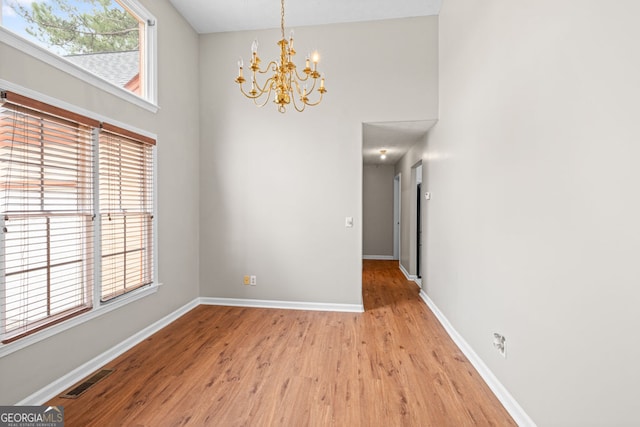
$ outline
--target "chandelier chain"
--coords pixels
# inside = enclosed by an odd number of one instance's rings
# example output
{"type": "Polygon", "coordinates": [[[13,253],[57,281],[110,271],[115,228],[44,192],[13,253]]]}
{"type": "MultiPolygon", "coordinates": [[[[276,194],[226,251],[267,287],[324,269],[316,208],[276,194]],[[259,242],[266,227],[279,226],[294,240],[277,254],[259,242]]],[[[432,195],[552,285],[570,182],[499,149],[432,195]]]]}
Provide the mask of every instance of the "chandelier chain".
{"type": "Polygon", "coordinates": [[[284,23],[285,17],[284,0],[281,0],[281,29],[282,39],[286,38],[285,37],[285,25],[284,23]]]}

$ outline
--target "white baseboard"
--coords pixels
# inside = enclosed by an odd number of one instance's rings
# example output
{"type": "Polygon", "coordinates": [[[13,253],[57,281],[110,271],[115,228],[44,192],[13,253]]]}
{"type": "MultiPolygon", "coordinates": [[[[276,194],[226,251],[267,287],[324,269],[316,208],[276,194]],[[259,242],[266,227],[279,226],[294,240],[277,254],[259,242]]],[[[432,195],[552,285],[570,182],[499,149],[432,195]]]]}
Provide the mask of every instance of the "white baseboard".
{"type": "Polygon", "coordinates": [[[363,304],[340,304],[324,303],[304,302],[286,301],[266,300],[246,299],[224,298],[202,297],[198,299],[200,304],[209,305],[234,306],[244,307],[265,308],[291,309],[298,310],[325,311],[348,312],[364,312],[364,308],[363,304]]]}
{"type": "Polygon", "coordinates": [[[394,257],[391,255],[364,255],[363,254],[362,259],[369,260],[394,260],[394,257]]]}
{"type": "Polygon", "coordinates": [[[197,298],[183,306],[123,341],[101,354],[48,385],[42,389],[24,399],[16,404],[20,406],[27,405],[40,405],[56,396],[125,352],[174,321],[198,305],[198,300],[197,298]]]}
{"type": "Polygon", "coordinates": [[[444,315],[422,289],[419,296],[422,298],[455,343],[475,368],[501,403],[517,424],[521,427],[535,427],[536,425],[523,409],[508,391],[500,382],[473,349],[455,329],[444,315]]]}
{"type": "Polygon", "coordinates": [[[414,281],[418,278],[414,275],[410,275],[408,272],[400,262],[399,264],[399,268],[406,278],[407,280],[414,281]]]}

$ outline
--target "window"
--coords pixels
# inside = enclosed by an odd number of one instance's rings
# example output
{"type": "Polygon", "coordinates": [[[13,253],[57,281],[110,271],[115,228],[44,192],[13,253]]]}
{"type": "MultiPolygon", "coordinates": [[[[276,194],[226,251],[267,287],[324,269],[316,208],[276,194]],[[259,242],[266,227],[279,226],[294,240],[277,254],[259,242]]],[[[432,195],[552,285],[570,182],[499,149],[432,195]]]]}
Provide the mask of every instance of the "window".
{"type": "Polygon", "coordinates": [[[43,1],[1,0],[0,24],[5,31],[0,31],[0,39],[62,69],[129,99],[144,99],[155,105],[156,99],[155,64],[155,18],[134,0],[49,0],[43,1]],[[31,43],[15,43],[17,38],[27,40],[31,43]],[[138,95],[134,97],[124,95],[126,93],[138,95]],[[32,45],[39,45],[39,50],[32,45]]]}
{"type": "Polygon", "coordinates": [[[152,171],[153,165],[152,148],[155,141],[147,139],[143,140],[113,126],[103,125],[99,141],[99,175],[100,197],[102,275],[101,300],[106,301],[129,291],[153,283],[152,223],[153,219],[152,186],[152,171]]]}
{"type": "Polygon", "coordinates": [[[155,140],[124,129],[26,98],[11,92],[2,92],[2,105],[0,109],[0,311],[0,335],[3,343],[10,342],[48,326],[90,310],[103,303],[131,291],[153,283],[153,151],[155,140]]]}

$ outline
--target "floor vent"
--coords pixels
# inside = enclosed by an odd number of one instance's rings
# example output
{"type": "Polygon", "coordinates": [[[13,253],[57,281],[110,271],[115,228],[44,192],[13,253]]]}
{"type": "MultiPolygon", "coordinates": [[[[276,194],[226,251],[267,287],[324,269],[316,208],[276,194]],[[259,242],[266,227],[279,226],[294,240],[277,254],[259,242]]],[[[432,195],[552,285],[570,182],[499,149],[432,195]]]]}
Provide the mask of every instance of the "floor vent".
{"type": "Polygon", "coordinates": [[[112,369],[104,369],[99,371],[95,374],[81,383],[75,386],[70,390],[64,394],[59,397],[63,398],[67,398],[74,399],[78,397],[82,394],[88,389],[109,375],[115,370],[112,369]]]}

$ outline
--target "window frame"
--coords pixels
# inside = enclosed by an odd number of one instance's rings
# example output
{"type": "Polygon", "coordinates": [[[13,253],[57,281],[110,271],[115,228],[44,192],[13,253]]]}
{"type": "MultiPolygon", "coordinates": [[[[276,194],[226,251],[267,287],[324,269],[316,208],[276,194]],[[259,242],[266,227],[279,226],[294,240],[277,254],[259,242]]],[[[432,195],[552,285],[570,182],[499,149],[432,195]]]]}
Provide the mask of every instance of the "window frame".
{"type": "Polygon", "coordinates": [[[139,96],[128,90],[120,87],[100,77],[39,45],[20,36],[0,25],[0,41],[30,56],[48,64],[81,80],[129,102],[154,113],[158,112],[157,51],[157,19],[136,0],[119,0],[124,8],[134,14],[138,18],[145,22],[145,31],[141,34],[144,51],[143,71],[144,79],[143,95],[139,96]]]}
{"type": "MultiPolygon", "coordinates": [[[[153,282],[107,301],[100,301],[101,284],[100,280],[101,268],[101,257],[100,250],[93,250],[94,258],[93,303],[91,308],[75,316],[35,331],[19,339],[4,344],[0,342],[0,358],[67,330],[122,307],[147,296],[156,293],[162,284],[158,279],[158,220],[157,209],[158,205],[157,166],[157,135],[107,117],[25,88],[7,81],[0,79],[0,86],[2,90],[12,91],[50,105],[131,131],[146,137],[156,140],[156,146],[152,151],[153,170],[152,175],[152,207],[153,211],[152,226],[152,268],[153,282]]],[[[97,221],[93,234],[97,237],[101,232],[100,221],[97,221]]],[[[98,179],[98,166],[96,162],[94,169],[94,179],[98,179]]],[[[99,191],[94,190],[94,198],[98,201],[99,191]]],[[[94,156],[98,155],[98,146],[94,150],[94,156]]],[[[96,247],[101,246],[96,241],[96,247]]],[[[94,129],[95,134],[99,130],[94,129]]]]}

